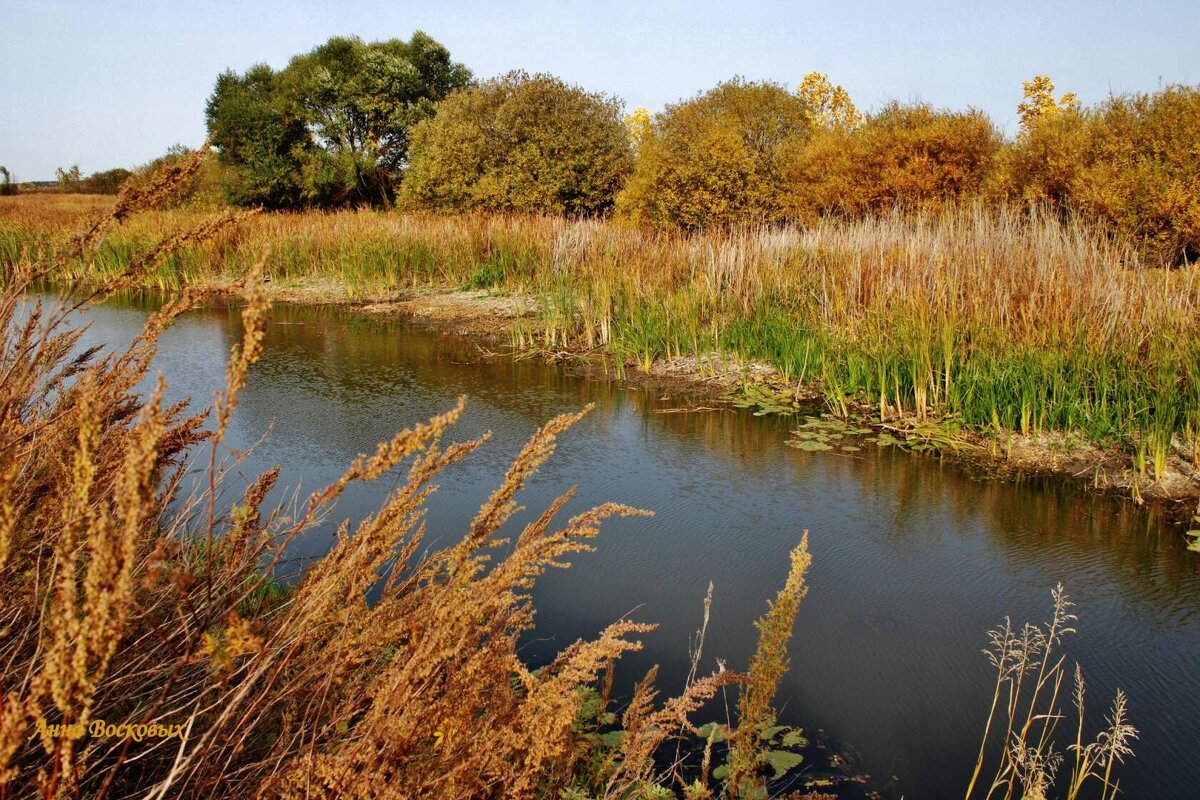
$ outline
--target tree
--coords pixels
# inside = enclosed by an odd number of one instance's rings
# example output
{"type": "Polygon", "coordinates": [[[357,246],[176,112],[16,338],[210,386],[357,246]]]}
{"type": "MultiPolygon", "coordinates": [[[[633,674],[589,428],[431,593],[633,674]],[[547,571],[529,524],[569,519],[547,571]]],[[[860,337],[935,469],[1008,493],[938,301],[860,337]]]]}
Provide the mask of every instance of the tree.
{"type": "Polygon", "coordinates": [[[61,191],[70,191],[81,181],[81,171],[79,165],[75,164],[68,168],[58,167],[56,170],[56,177],[61,191]]]}
{"type": "Polygon", "coordinates": [[[279,76],[266,64],[250,67],[242,76],[228,70],[220,75],[206,108],[206,118],[209,135],[218,152],[220,162],[230,168],[223,188],[229,201],[239,205],[260,205],[270,208],[287,208],[301,204],[304,195],[302,183],[304,159],[314,146],[298,109],[279,90],[279,76]]]}
{"type": "Polygon", "coordinates": [[[648,110],[643,107],[638,107],[629,115],[625,117],[624,121],[630,140],[636,150],[650,134],[652,126],[652,118],[648,110]]]}
{"type": "Polygon", "coordinates": [[[1055,85],[1049,76],[1039,75],[1028,81],[1023,82],[1023,98],[1017,109],[1022,133],[1027,134],[1041,122],[1053,119],[1063,112],[1076,112],[1080,109],[1077,97],[1074,93],[1066,93],[1056,101],[1054,97],[1055,85]]]}
{"type": "Polygon", "coordinates": [[[17,185],[8,169],[0,164],[0,196],[12,195],[17,194],[17,185]]]}
{"type": "Polygon", "coordinates": [[[992,182],[994,195],[1047,205],[1065,214],[1075,213],[1137,245],[1154,262],[1170,264],[1200,259],[1200,147],[1200,87],[1168,86],[1152,94],[1114,96],[1094,108],[1080,109],[1076,103],[1051,103],[1053,84],[1029,83],[1022,106],[1023,132],[1004,153],[992,182]]]}
{"type": "Polygon", "coordinates": [[[1200,259],[1200,87],[1168,86],[1156,92],[1110,97],[1090,115],[1090,137],[1086,162],[1076,179],[1071,198],[1076,209],[1136,243],[1155,262],[1171,265],[1200,259]]]}
{"type": "Polygon", "coordinates": [[[132,175],[131,171],[123,168],[116,168],[93,173],[77,184],[78,192],[90,194],[116,194],[122,183],[132,175]]]}
{"type": "Polygon", "coordinates": [[[438,100],[470,82],[470,72],[462,65],[451,61],[448,50],[427,35],[417,31],[408,42],[393,40],[368,44],[357,38],[335,37],[306,54],[294,57],[280,73],[260,64],[240,76],[230,71],[221,75],[208,104],[208,127],[223,162],[235,168],[238,176],[229,194],[235,202],[285,207],[303,204],[386,204],[391,201],[406,161],[411,126],[433,114],[438,100]]]}
{"type": "Polygon", "coordinates": [[[405,206],[449,210],[477,210],[572,214],[596,214],[611,209],[616,193],[632,167],[631,143],[621,118],[621,103],[607,95],[591,93],[546,74],[532,75],[518,72],[454,93],[441,103],[435,116],[415,126],[409,165],[400,194],[405,206]]]}
{"type": "Polygon", "coordinates": [[[804,77],[802,82],[797,88],[797,94],[804,103],[816,125],[825,128],[849,130],[861,124],[863,119],[851,99],[848,92],[841,85],[835,86],[830,82],[827,73],[811,72],[804,77]]]}
{"type": "Polygon", "coordinates": [[[689,228],[772,221],[783,217],[783,167],[786,153],[808,139],[814,123],[803,100],[777,84],[734,79],[694,98],[666,108],[642,136],[635,172],[618,199],[618,209],[629,218],[654,224],[678,225],[689,228]]]}

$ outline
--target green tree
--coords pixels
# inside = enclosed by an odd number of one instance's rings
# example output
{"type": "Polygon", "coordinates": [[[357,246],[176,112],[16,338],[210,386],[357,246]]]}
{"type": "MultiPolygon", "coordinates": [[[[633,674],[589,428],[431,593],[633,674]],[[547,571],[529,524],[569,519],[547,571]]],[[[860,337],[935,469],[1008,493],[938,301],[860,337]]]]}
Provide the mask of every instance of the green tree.
{"type": "Polygon", "coordinates": [[[621,214],[639,221],[691,228],[778,220],[785,214],[783,169],[788,152],[808,139],[814,124],[803,100],[777,84],[734,79],[690,100],[673,105],[655,117],[651,126],[641,135],[636,170],[617,201],[621,214]]]}
{"type": "Polygon", "coordinates": [[[435,116],[414,128],[410,162],[400,194],[405,206],[450,210],[470,209],[564,214],[593,214],[607,211],[632,166],[632,146],[622,120],[620,101],[605,95],[590,93],[552,76],[512,73],[450,95],[440,106],[435,116]]]}
{"type": "Polygon", "coordinates": [[[6,167],[0,165],[0,196],[11,195],[17,194],[17,185],[13,179],[11,174],[6,167]]]}
{"type": "Polygon", "coordinates": [[[407,158],[410,127],[433,114],[438,101],[451,91],[469,84],[470,71],[450,59],[449,51],[426,34],[417,31],[408,42],[400,40],[366,43],[357,38],[335,37],[310,52],[293,58],[284,70],[277,72],[262,64],[240,75],[229,71],[220,76],[208,104],[207,125],[224,163],[236,169],[237,176],[229,189],[232,201],[282,207],[304,204],[386,204],[391,201],[407,158]]]}
{"type": "Polygon", "coordinates": [[[279,90],[280,76],[265,64],[259,64],[240,75],[228,70],[218,77],[214,91],[207,103],[206,118],[209,135],[218,152],[220,162],[229,168],[223,188],[228,201],[240,205],[260,205],[270,208],[285,208],[300,205],[303,199],[302,175],[305,156],[314,146],[298,109],[279,90]]]}
{"type": "Polygon", "coordinates": [[[96,194],[116,194],[122,183],[132,175],[132,171],[122,168],[116,168],[109,170],[93,173],[79,183],[78,188],[81,193],[96,194]]]}

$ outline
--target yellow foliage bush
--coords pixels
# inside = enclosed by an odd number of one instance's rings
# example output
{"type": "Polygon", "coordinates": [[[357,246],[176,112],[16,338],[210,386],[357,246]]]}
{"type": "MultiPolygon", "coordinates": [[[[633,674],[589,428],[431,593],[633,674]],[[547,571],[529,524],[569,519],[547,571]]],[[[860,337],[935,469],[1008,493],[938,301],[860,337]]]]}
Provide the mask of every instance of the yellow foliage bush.
{"type": "Polygon", "coordinates": [[[677,225],[691,229],[733,224],[766,222],[780,219],[785,215],[783,171],[785,153],[807,138],[813,125],[804,101],[777,84],[734,79],[690,100],[669,106],[656,116],[640,140],[635,171],[617,201],[618,211],[627,218],[656,225],[677,225]]]}
{"type": "Polygon", "coordinates": [[[1031,118],[1016,141],[1005,152],[990,183],[991,196],[1052,205],[1065,213],[1077,213],[1112,234],[1134,241],[1152,261],[1171,264],[1200,257],[1200,88],[1173,85],[1155,93],[1113,97],[1091,109],[1068,108],[1031,118]]]}
{"type": "Polygon", "coordinates": [[[1002,140],[992,122],[980,111],[957,112],[938,110],[927,104],[890,104],[853,129],[843,126],[823,128],[810,141],[793,152],[785,168],[786,204],[791,216],[806,220],[833,213],[855,216],[884,211],[896,206],[917,207],[978,194],[1002,140]]]}

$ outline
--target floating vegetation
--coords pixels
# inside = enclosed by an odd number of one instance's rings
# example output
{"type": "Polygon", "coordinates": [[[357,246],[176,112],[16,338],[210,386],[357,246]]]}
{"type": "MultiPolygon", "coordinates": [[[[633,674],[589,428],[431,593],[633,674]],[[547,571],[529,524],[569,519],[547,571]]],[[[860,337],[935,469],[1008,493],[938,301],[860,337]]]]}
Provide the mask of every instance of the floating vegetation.
{"type": "Polygon", "coordinates": [[[800,412],[804,408],[798,391],[784,388],[776,388],[766,384],[746,384],[725,396],[734,408],[755,409],[754,416],[764,416],[770,414],[792,415],[800,412]]]}
{"type": "Polygon", "coordinates": [[[888,438],[902,437],[901,445],[915,452],[922,452],[932,450],[973,450],[979,447],[964,438],[961,424],[956,419],[947,417],[939,419],[907,420],[881,425],[882,429],[895,435],[888,438]]]}
{"type": "Polygon", "coordinates": [[[868,436],[874,433],[873,429],[830,417],[817,418],[808,416],[805,422],[792,432],[792,438],[785,442],[790,446],[808,452],[832,451],[836,448],[842,452],[849,453],[860,452],[862,444],[874,440],[868,436]]]}
{"type": "Polygon", "coordinates": [[[819,452],[837,450],[847,453],[860,452],[863,445],[894,446],[913,452],[977,449],[975,445],[963,438],[960,425],[953,419],[902,420],[885,423],[875,419],[866,424],[838,419],[830,415],[819,417],[807,417],[805,422],[793,431],[787,445],[808,452],[819,452]]]}

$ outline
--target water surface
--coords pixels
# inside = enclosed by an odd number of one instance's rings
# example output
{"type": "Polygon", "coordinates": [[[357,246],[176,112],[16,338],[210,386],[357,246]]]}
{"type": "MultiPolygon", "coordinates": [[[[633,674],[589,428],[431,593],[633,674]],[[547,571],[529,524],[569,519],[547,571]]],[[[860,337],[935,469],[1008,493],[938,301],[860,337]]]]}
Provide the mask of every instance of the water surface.
{"type": "MultiPolygon", "coordinates": [[[[447,473],[431,506],[429,542],[456,541],[528,436],[548,418],[595,402],[597,410],[569,432],[522,499],[532,515],[573,483],[581,486],[566,515],[608,500],[655,510],[656,518],[616,520],[605,525],[596,552],[576,558],[574,569],[545,575],[536,592],[538,631],[524,647],[533,662],[627,614],[661,625],[620,668],[627,683],[660,663],[663,689],[679,688],[708,582],[716,586],[705,667],[721,656],[733,669],[744,669],[756,638],[752,623],[785,578],[788,551],[811,530],[810,592],[796,620],[791,668],[776,699],[785,722],[823,730],[860,753],[863,767],[881,784],[894,775],[908,798],[959,798],[973,764],[993,679],[982,653],[986,631],[1010,614],[1017,622],[1045,620],[1052,587],[1061,580],[1077,603],[1080,619],[1068,650],[1084,666],[1093,711],[1105,711],[1117,685],[1128,691],[1133,722],[1142,731],[1135,760],[1122,771],[1121,787],[1129,798],[1189,798],[1200,784],[1200,558],[1186,552],[1179,531],[1121,501],[1091,497],[1057,484],[978,481],[934,459],[870,445],[857,453],[805,453],[782,444],[794,422],[737,412],[660,413],[688,404],[683,397],[574,376],[558,366],[485,354],[474,343],[397,320],[373,318],[345,309],[280,307],[273,310],[264,354],[241,397],[229,444],[240,449],[256,446],[241,470],[247,479],[274,464],[282,465],[281,485],[306,492],[336,478],[357,454],[469,396],[469,406],[453,438],[495,434],[474,458],[447,473]]],[[[235,309],[205,308],[184,316],[162,339],[158,362],[175,396],[210,401],[241,328],[235,309]]],[[[88,342],[124,343],[141,328],[149,304],[113,302],[89,312],[88,342]]],[[[356,520],[378,506],[391,481],[348,491],[336,514],[356,520]]],[[[331,525],[297,543],[298,562],[321,555],[331,542],[331,525]]]]}

